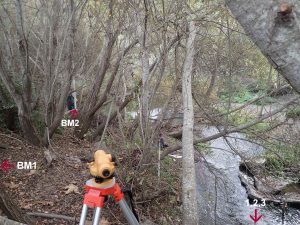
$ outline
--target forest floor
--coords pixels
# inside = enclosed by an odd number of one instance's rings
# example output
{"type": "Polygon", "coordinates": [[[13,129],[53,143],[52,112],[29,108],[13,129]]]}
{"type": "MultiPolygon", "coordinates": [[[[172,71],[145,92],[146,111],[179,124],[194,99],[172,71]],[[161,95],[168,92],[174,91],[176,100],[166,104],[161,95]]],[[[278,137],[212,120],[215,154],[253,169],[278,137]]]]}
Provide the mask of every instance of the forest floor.
{"type": "MultiPolygon", "coordinates": [[[[23,162],[36,162],[37,169],[33,170],[27,170],[13,169],[8,173],[1,170],[0,175],[1,177],[0,184],[6,191],[14,202],[22,209],[26,212],[36,212],[49,213],[63,215],[75,218],[76,222],[66,220],[36,217],[34,218],[39,225],[78,224],[82,206],[84,191],[84,185],[85,181],[91,178],[86,163],[90,160],[94,150],[90,143],[83,140],[79,140],[68,134],[62,135],[57,135],[53,138],[52,147],[57,157],[50,166],[46,166],[46,161],[44,155],[44,149],[30,145],[22,138],[18,135],[1,130],[0,133],[0,143],[7,148],[0,150],[0,154],[1,162],[8,159],[10,163],[23,162]]],[[[160,224],[176,224],[180,224],[180,199],[179,194],[180,180],[175,177],[178,172],[178,163],[172,161],[172,166],[168,165],[171,172],[165,172],[160,180],[158,180],[156,171],[151,172],[151,167],[147,168],[146,172],[139,174],[126,162],[134,163],[136,156],[134,152],[120,152],[114,151],[121,166],[117,171],[118,175],[117,179],[121,186],[133,189],[136,206],[136,210],[142,220],[147,222],[148,225],[150,221],[160,224]]],[[[102,218],[102,224],[126,224],[125,219],[122,215],[119,207],[110,199],[106,205],[102,218]]],[[[87,216],[91,220],[92,212],[87,216]]]]}

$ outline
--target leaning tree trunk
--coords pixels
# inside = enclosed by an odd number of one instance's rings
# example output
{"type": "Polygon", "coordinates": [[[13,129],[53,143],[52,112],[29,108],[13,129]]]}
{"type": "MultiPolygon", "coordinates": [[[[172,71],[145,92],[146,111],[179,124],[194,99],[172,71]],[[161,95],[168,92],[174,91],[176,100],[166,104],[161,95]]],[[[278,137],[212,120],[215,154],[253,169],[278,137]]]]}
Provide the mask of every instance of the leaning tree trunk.
{"type": "Polygon", "coordinates": [[[183,225],[195,225],[199,224],[197,205],[196,190],[196,185],[195,168],[194,157],[193,134],[194,117],[191,83],[193,67],[194,51],[194,44],[196,33],[196,29],[193,21],[191,21],[189,27],[190,33],[187,42],[187,51],[185,61],[183,66],[182,83],[183,105],[184,114],[183,123],[182,145],[183,155],[183,172],[182,179],[183,201],[183,225]]]}
{"type": "Polygon", "coordinates": [[[0,224],[3,225],[25,225],[25,224],[14,221],[9,219],[5,217],[0,216],[0,224]]]}
{"type": "MultiPolygon", "coordinates": [[[[27,225],[35,224],[33,220],[27,215],[23,212],[22,211],[19,207],[12,199],[8,194],[8,193],[3,190],[3,187],[0,193],[0,208],[5,214],[8,218],[13,220],[20,221],[18,222],[29,224],[27,225]]],[[[12,223],[7,223],[11,221],[6,221],[7,224],[14,224],[12,223]]],[[[0,219],[0,225],[1,223],[2,225],[1,220],[5,220],[4,219],[0,219]]]]}
{"type": "Polygon", "coordinates": [[[284,1],[278,0],[225,0],[228,6],[234,16],[261,51],[267,58],[277,71],[278,70],[298,93],[300,93],[300,11],[300,2],[297,0],[288,0],[284,1]]]}

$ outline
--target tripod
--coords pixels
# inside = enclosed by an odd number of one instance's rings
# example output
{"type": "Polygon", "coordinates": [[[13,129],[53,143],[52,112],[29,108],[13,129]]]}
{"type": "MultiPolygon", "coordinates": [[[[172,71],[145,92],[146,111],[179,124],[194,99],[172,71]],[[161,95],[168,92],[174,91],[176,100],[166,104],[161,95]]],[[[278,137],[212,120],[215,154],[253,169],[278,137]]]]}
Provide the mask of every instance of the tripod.
{"type": "Polygon", "coordinates": [[[119,205],[123,213],[127,220],[130,225],[139,225],[139,223],[135,216],[127,204],[124,198],[124,194],[121,190],[120,186],[116,183],[115,178],[115,174],[116,158],[112,155],[107,153],[103,150],[97,150],[94,155],[94,161],[87,164],[89,165],[90,173],[94,178],[87,181],[85,187],[85,193],[83,206],[81,214],[80,221],[79,225],[85,225],[86,215],[87,217],[88,208],[94,208],[94,213],[92,223],[92,225],[99,225],[100,218],[102,209],[103,209],[105,201],[109,195],[112,195],[115,200],[119,205]]]}
{"type": "Polygon", "coordinates": [[[85,187],[86,193],[84,197],[84,201],[79,225],[85,225],[86,215],[87,217],[88,208],[95,208],[93,218],[92,225],[99,225],[100,218],[101,216],[101,212],[104,206],[106,196],[112,195],[115,200],[119,205],[123,213],[127,220],[130,225],[139,225],[139,223],[129,207],[124,199],[124,195],[121,190],[120,186],[116,183],[114,177],[110,179],[103,184],[99,184],[95,182],[95,179],[91,179],[87,181],[85,187]]]}

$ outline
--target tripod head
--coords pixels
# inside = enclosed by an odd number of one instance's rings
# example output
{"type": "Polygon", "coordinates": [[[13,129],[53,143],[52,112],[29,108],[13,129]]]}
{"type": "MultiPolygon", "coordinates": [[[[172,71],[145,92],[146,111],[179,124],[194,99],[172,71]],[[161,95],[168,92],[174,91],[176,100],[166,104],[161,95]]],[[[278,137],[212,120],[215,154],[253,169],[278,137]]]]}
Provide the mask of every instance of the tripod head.
{"type": "Polygon", "coordinates": [[[111,183],[112,180],[115,175],[116,158],[111,154],[107,153],[103,150],[97,150],[94,154],[94,161],[88,164],[90,172],[90,173],[94,178],[94,182],[97,184],[105,184],[111,183]]]}
{"type": "Polygon", "coordinates": [[[107,153],[103,150],[97,150],[94,154],[94,161],[88,164],[90,170],[90,174],[94,177],[86,181],[85,188],[84,202],[81,214],[80,221],[79,225],[85,225],[85,221],[88,213],[88,208],[94,208],[93,225],[98,225],[100,220],[101,212],[104,206],[106,200],[108,196],[112,196],[119,205],[127,220],[131,225],[139,225],[138,219],[132,211],[126,202],[124,198],[124,194],[119,186],[116,182],[115,175],[116,158],[111,154],[107,153]]]}

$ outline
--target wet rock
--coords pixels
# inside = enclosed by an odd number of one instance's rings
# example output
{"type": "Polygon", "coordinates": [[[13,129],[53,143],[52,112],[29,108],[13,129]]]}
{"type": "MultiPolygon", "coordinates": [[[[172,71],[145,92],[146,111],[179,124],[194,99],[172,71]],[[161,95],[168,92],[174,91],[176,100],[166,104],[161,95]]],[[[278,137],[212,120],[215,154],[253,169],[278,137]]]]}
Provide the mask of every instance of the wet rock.
{"type": "Polygon", "coordinates": [[[272,191],[272,189],[267,187],[261,180],[256,177],[254,177],[254,187],[259,191],[263,193],[271,193],[272,191]]]}
{"type": "Polygon", "coordinates": [[[240,164],[240,170],[241,170],[247,174],[251,175],[252,176],[258,175],[263,168],[265,167],[266,159],[262,157],[258,156],[257,156],[246,160],[240,164]]]}

